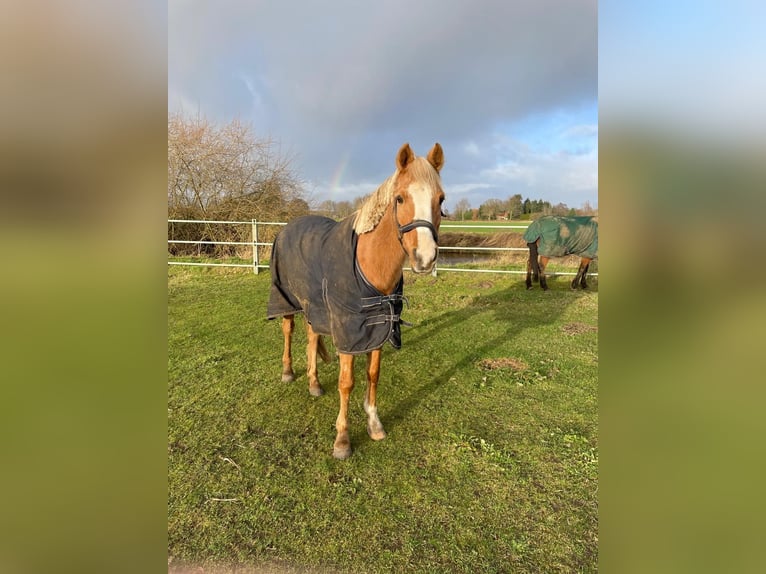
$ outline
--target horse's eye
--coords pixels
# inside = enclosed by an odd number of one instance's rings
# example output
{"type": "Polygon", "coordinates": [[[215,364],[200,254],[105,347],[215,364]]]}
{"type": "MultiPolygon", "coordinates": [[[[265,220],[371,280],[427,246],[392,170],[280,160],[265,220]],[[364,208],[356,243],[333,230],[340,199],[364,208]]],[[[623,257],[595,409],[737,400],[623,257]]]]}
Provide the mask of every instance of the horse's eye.
{"type": "Polygon", "coordinates": [[[404,198],[400,195],[396,197],[396,200],[398,204],[403,204],[404,202],[404,198]]]}

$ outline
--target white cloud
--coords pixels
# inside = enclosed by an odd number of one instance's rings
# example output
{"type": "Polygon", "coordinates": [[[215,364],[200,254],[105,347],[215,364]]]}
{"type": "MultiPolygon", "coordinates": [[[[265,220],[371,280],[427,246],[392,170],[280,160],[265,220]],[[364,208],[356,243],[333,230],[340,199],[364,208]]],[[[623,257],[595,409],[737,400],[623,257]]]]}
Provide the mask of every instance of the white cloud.
{"type": "MultiPolygon", "coordinates": [[[[597,3],[593,0],[553,0],[545,3],[486,0],[480,10],[468,3],[445,3],[440,0],[393,0],[378,4],[341,0],[329,4],[304,3],[298,11],[291,3],[236,1],[215,4],[200,0],[188,0],[169,4],[168,47],[169,108],[198,111],[217,121],[239,118],[252,121],[256,133],[267,133],[295,152],[303,180],[329,183],[341,158],[348,156],[349,171],[342,187],[316,183],[314,195],[343,196],[389,175],[398,146],[407,141],[422,155],[438,140],[445,149],[446,163],[443,173],[446,188],[474,184],[472,193],[494,193],[493,181],[479,181],[503,156],[490,145],[497,125],[597,101],[597,3]]],[[[520,157],[516,178],[530,186],[546,177],[520,157]]]]}
{"type": "Polygon", "coordinates": [[[170,110],[181,112],[187,115],[196,116],[200,111],[199,103],[192,100],[192,98],[174,88],[168,88],[168,106],[170,110]]]}
{"type": "Polygon", "coordinates": [[[463,150],[467,155],[471,156],[475,156],[475,157],[480,155],[480,151],[478,145],[474,141],[470,141],[464,146],[463,150]]]}
{"type": "Polygon", "coordinates": [[[576,125],[565,128],[562,134],[562,137],[569,138],[583,138],[598,137],[598,124],[579,124],[581,125],[576,125]]]}

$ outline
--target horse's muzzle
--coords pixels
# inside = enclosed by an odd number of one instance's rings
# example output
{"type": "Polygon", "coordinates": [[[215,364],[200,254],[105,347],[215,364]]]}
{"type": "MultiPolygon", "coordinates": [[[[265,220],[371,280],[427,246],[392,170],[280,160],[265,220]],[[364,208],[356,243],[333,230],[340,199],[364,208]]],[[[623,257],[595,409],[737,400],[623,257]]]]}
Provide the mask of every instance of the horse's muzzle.
{"type": "Polygon", "coordinates": [[[433,269],[438,256],[438,245],[435,245],[433,249],[422,250],[415,248],[412,253],[410,260],[412,270],[416,273],[430,273],[433,269]]]}

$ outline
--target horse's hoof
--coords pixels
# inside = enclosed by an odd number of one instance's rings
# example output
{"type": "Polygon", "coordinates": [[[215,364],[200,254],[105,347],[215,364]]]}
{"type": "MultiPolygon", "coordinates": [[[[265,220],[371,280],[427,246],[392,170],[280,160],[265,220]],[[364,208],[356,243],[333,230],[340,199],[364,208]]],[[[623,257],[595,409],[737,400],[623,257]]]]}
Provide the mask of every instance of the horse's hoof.
{"type": "Polygon", "coordinates": [[[352,449],[348,431],[344,431],[338,433],[334,442],[333,453],[334,458],[341,460],[347,459],[351,455],[352,449]]]}
{"type": "Polygon", "coordinates": [[[368,434],[372,440],[377,441],[383,440],[387,437],[387,433],[385,431],[382,426],[377,430],[373,430],[368,424],[368,434]]]}
{"type": "Polygon", "coordinates": [[[317,397],[321,396],[325,393],[324,392],[323,388],[319,385],[314,386],[310,386],[309,389],[309,393],[313,396],[317,397]]]}
{"type": "Polygon", "coordinates": [[[350,445],[344,446],[346,447],[341,447],[335,446],[333,450],[333,458],[340,460],[345,460],[349,458],[352,452],[350,445]]]}
{"type": "Polygon", "coordinates": [[[294,381],[295,377],[293,373],[283,373],[281,378],[282,382],[286,383],[290,383],[294,381]]]}

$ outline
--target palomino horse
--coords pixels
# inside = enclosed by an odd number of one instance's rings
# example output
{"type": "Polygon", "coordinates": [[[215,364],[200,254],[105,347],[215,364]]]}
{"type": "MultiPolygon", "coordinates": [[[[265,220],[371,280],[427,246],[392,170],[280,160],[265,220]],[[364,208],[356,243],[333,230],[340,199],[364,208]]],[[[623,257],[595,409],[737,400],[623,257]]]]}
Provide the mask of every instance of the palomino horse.
{"type": "Polygon", "coordinates": [[[292,367],[291,346],[295,314],[303,311],[307,325],[307,371],[310,395],[318,396],[324,393],[317,377],[317,352],[326,361],[331,360],[320,335],[331,335],[340,358],[339,388],[340,408],[336,423],[337,434],[332,455],[341,460],[351,455],[351,449],[347,421],[349,396],[354,386],[353,362],[356,354],[367,354],[367,387],[363,406],[368,417],[367,431],[372,440],[382,440],[387,436],[377,414],[376,399],[382,348],[387,340],[396,349],[401,347],[400,316],[404,304],[402,267],[407,257],[415,273],[428,273],[433,269],[438,253],[438,231],[441,220],[441,205],[444,199],[439,173],[444,161],[442,147],[436,142],[426,158],[416,157],[408,144],[402,146],[396,155],[396,170],[366,201],[358,212],[339,222],[324,217],[308,216],[293,220],[278,234],[273,245],[271,259],[272,284],[267,312],[268,318],[282,317],[284,340],[282,380],[290,383],[295,377],[292,367]]]}
{"type": "Polygon", "coordinates": [[[598,223],[596,217],[560,216],[543,216],[532,222],[525,232],[524,237],[529,249],[529,258],[527,263],[526,286],[529,290],[532,286],[532,273],[535,282],[539,281],[543,291],[548,289],[545,274],[545,269],[550,257],[561,257],[573,254],[581,256],[581,260],[577,274],[571,283],[571,288],[576,289],[579,284],[583,289],[587,289],[586,276],[591,261],[597,257],[598,245],[598,223]]]}

